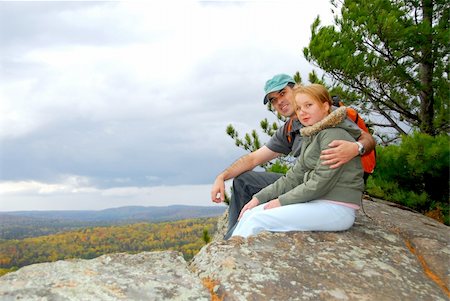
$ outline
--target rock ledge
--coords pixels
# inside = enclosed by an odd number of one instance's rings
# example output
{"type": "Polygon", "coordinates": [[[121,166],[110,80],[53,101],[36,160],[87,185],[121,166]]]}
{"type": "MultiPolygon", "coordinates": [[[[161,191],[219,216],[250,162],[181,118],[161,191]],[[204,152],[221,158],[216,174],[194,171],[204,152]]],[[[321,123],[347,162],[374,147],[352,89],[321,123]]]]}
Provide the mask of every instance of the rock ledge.
{"type": "Polygon", "coordinates": [[[155,252],[145,252],[133,255],[123,253],[106,255],[90,260],[70,260],[30,265],[0,278],[0,300],[7,300],[321,300],[446,300],[450,298],[449,287],[450,239],[448,227],[420,214],[398,208],[393,203],[364,201],[364,208],[367,215],[359,214],[353,228],[344,232],[317,232],[263,233],[248,239],[236,238],[226,241],[218,239],[207,245],[187,264],[181,254],[173,251],[155,252]]]}

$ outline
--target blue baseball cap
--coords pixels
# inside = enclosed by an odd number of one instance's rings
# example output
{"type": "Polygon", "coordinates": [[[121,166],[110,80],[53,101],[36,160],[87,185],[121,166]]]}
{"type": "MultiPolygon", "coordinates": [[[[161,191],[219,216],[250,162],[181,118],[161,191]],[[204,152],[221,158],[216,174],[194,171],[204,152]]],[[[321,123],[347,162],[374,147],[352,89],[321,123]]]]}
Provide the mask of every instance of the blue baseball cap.
{"type": "Polygon", "coordinates": [[[266,83],[264,88],[265,94],[263,102],[266,105],[269,100],[267,97],[268,94],[272,92],[279,91],[283,89],[290,83],[295,84],[295,83],[294,79],[290,76],[285,74],[280,74],[273,76],[273,78],[269,79],[266,83]]]}

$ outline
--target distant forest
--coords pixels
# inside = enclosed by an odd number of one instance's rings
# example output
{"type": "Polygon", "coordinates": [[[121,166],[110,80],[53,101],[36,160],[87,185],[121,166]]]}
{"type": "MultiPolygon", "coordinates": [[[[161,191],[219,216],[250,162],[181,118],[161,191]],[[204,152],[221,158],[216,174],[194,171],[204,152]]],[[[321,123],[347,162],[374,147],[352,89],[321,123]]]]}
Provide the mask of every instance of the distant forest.
{"type": "Polygon", "coordinates": [[[118,226],[98,227],[91,227],[50,235],[20,239],[13,239],[0,241],[0,275],[16,270],[21,267],[35,263],[48,262],[71,258],[91,259],[104,254],[121,252],[134,253],[145,251],[176,250],[181,252],[186,260],[191,259],[205,244],[205,236],[212,236],[216,230],[217,216],[207,218],[197,218],[171,222],[151,223],[141,223],[118,226]]]}
{"type": "Polygon", "coordinates": [[[181,220],[193,218],[204,218],[222,215],[226,208],[225,206],[192,206],[175,205],[164,207],[155,207],[133,206],[114,208],[96,211],[30,211],[0,212],[0,243],[2,240],[19,239],[47,235],[76,230],[88,227],[99,227],[123,225],[142,223],[151,223],[181,220]]]}

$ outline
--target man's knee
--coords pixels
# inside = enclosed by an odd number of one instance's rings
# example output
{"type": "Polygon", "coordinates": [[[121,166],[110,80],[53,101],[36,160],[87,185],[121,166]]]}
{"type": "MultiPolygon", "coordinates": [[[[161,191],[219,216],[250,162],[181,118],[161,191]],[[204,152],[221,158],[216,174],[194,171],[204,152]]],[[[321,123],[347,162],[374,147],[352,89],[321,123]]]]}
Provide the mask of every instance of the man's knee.
{"type": "Polygon", "coordinates": [[[279,174],[264,172],[248,171],[243,173],[235,178],[233,182],[233,189],[243,190],[251,193],[255,193],[270,184],[276,181],[281,175],[279,174]]]}
{"type": "Polygon", "coordinates": [[[238,176],[234,178],[233,183],[233,189],[241,189],[247,186],[255,178],[254,171],[247,171],[238,176]]]}
{"type": "Polygon", "coordinates": [[[233,183],[232,202],[236,202],[238,207],[240,208],[251,199],[254,194],[258,192],[263,188],[276,181],[281,175],[272,173],[262,172],[248,171],[234,178],[233,183]]]}

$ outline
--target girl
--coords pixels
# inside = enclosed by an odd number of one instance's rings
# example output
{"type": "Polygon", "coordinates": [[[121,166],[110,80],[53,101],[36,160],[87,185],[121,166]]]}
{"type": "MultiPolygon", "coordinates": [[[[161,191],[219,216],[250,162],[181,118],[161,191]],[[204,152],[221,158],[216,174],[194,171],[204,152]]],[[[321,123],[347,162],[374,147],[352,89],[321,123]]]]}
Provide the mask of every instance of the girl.
{"type": "Polygon", "coordinates": [[[242,209],[239,218],[239,222],[232,235],[247,237],[265,230],[275,232],[298,231],[340,231],[349,229],[353,225],[355,218],[355,210],[359,209],[364,187],[363,178],[363,171],[360,158],[356,157],[347,163],[337,168],[333,169],[321,163],[320,154],[322,150],[328,148],[328,144],[334,140],[354,141],[362,134],[359,129],[350,128],[343,122],[347,116],[345,107],[341,107],[331,112],[332,102],[330,95],[324,86],[316,84],[294,88],[294,106],[298,119],[304,126],[300,131],[303,138],[301,153],[294,166],[281,178],[254,195],[252,199],[242,209]]]}

